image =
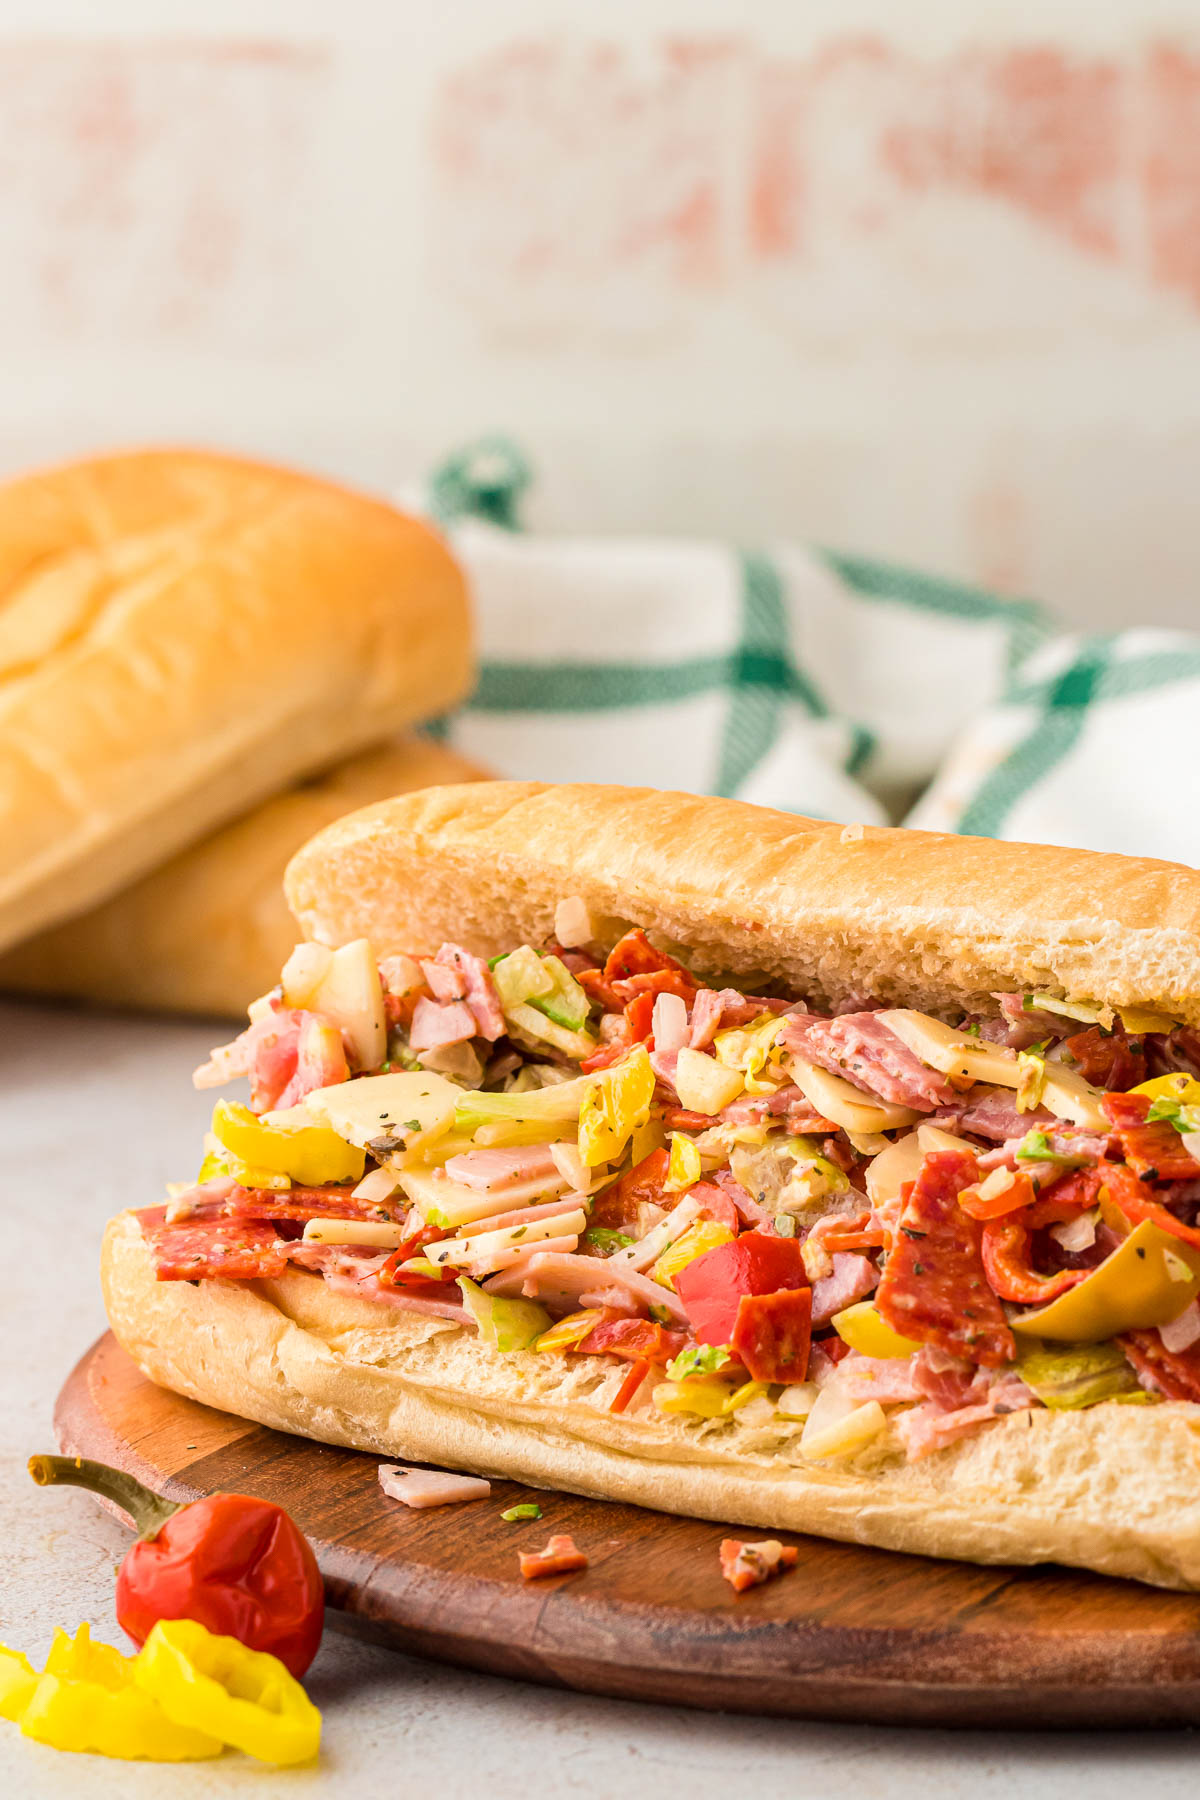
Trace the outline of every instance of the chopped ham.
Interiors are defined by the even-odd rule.
[[[656,1049],[650,1053],[649,1059],[653,1070],[658,1080],[668,1091],[671,1097],[677,1099],[675,1084],[678,1060],[678,1050],[662,1051]]]
[[[866,1297],[874,1291],[879,1281],[879,1272],[869,1258],[856,1252],[833,1252],[832,1259],[832,1274],[813,1283],[812,1308],[812,1326],[816,1330],[827,1325],[836,1313]]]
[[[1053,1130],[1058,1123],[1053,1114],[1040,1107],[1032,1111],[1020,1112],[1017,1108],[1015,1091],[1009,1088],[980,1086],[973,1090],[966,1103],[955,1108],[956,1123],[963,1130],[996,1142],[1015,1137],[1019,1138],[1031,1130]]]
[[[873,1358],[852,1352],[838,1364],[838,1386],[848,1397],[861,1405],[873,1399],[883,1404],[889,1404],[919,1401],[923,1396],[914,1378],[913,1358]]]
[[[570,1535],[553,1535],[543,1550],[539,1552],[518,1552],[521,1576],[527,1580],[561,1574],[578,1572],[588,1569],[587,1555],[579,1550]]]
[[[814,1015],[800,1015],[784,1028],[779,1041],[783,1045],[882,1100],[926,1112],[954,1101],[957,1093],[939,1073],[927,1067],[873,1012],[858,1012],[827,1020]]]
[[[909,1460],[914,1461],[955,1441],[995,1418],[1028,1409],[1034,1402],[1033,1394],[1018,1377],[1009,1374],[994,1382],[988,1391],[986,1399],[976,1404],[946,1410],[930,1399],[896,1417],[896,1428]]]
[[[483,1478],[396,1464],[380,1464],[378,1468],[379,1481],[385,1495],[413,1509],[421,1509],[482,1499],[491,1496],[491,1483]]]
[[[437,1001],[446,1003],[464,999],[466,995],[465,983],[458,969],[432,960],[423,960],[420,966],[426,982],[433,996]]]
[[[798,1559],[797,1546],[785,1546],[779,1540],[771,1539],[750,1543],[726,1538],[720,1545],[721,1575],[740,1593],[765,1582],[795,1565]]]
[[[502,1296],[549,1297],[574,1305],[611,1304],[611,1300],[595,1301],[584,1298],[603,1290],[606,1294],[614,1289],[622,1291],[641,1308],[662,1310],[674,1323],[687,1325],[687,1314],[677,1295],[638,1271],[617,1264],[613,1256],[599,1263],[592,1257],[548,1251],[544,1246],[532,1246],[523,1256],[488,1285],[488,1291]]]
[[[773,1215],[753,1198],[729,1169],[721,1169],[711,1176],[711,1181],[723,1190],[730,1200],[743,1223],[751,1227],[767,1225],[772,1222]]]
[[[1011,1049],[1022,1050],[1035,1043],[1048,1041],[1055,1042],[1078,1031],[1078,1023],[1058,1014],[1024,1008],[1024,993],[995,994],[1007,1032],[999,1041],[1005,1042]]]
[[[490,1148],[473,1150],[451,1157],[444,1165],[447,1178],[480,1192],[501,1194],[511,1187],[545,1179],[547,1188],[562,1184],[563,1180],[549,1146],[537,1146],[515,1149]]]
[[[474,1014],[465,1001],[442,1003],[423,997],[418,1001],[414,1010],[410,1039],[410,1047],[416,1054],[439,1047],[470,1041],[478,1032]]]
[[[456,971],[464,985],[466,1001],[474,1016],[478,1035],[493,1043],[504,1034],[506,1028],[497,990],[491,973],[483,959],[452,943],[445,943],[437,952],[436,962]]]

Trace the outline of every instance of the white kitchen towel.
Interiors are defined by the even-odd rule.
[[[473,447],[442,466],[426,498],[468,572],[478,616],[481,671],[471,702],[439,727],[454,744],[510,777],[628,783],[719,793],[838,822],[906,822],[937,829],[1197,861],[1197,809],[1186,774],[1200,752],[1200,637],[1138,629],[1107,637],[1060,635],[1041,607],[866,559],[793,543],[736,548],[705,541],[552,538],[520,532],[515,515],[529,475],[518,452],[501,439]]]

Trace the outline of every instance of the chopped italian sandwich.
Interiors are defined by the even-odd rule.
[[[1171,865],[1052,849],[812,822],[726,801],[637,790],[491,783],[407,795],[329,826],[292,861],[288,899],[306,934],[240,1034],[196,1074],[200,1086],[248,1080],[246,1098],[218,1097],[197,1177],[157,1206],[112,1221],[103,1254],[106,1300],[116,1335],[149,1376],[172,1389],[277,1428],[385,1454],[716,1519],[981,1562],[1059,1561],[1171,1587],[1200,1587],[1200,875]]]

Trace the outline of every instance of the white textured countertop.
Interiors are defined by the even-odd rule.
[[[1023,1800],[1125,1800],[1133,1788],[1169,1800],[1195,1792],[1197,1742],[1192,1733],[997,1736],[839,1727],[698,1713],[597,1700],[423,1664],[328,1633],[307,1685],[326,1716],[321,1764],[312,1770],[273,1772],[230,1753],[218,1762],[170,1768],[64,1756],[30,1743],[0,1720],[0,1793],[10,1796],[118,1797],[320,1793],[373,1800],[419,1788],[423,1800],[528,1800],[530,1792],[575,1800],[679,1791],[690,1800],[795,1800],[854,1793],[866,1800],[984,1800],[1019,1790]],[[190,1176],[212,1098],[192,1091],[188,1074],[215,1036],[210,1027],[72,1015],[49,1009],[0,1004],[4,1256],[0,1362],[0,1640],[41,1659],[55,1627],[89,1620],[97,1637],[122,1642],[112,1612],[113,1575],[126,1538],[82,1493],[37,1491],[24,1472],[31,1451],[52,1449],[51,1408],[61,1380],[104,1323],[95,1269],[103,1224],[122,1205],[155,1203],[166,1180]]]

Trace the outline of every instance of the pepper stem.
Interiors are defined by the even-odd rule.
[[[151,1538],[180,1506],[151,1490],[129,1473],[89,1459],[39,1454],[29,1458],[28,1469],[33,1480],[40,1486],[63,1484],[80,1486],[111,1501],[131,1517],[141,1538]]]

